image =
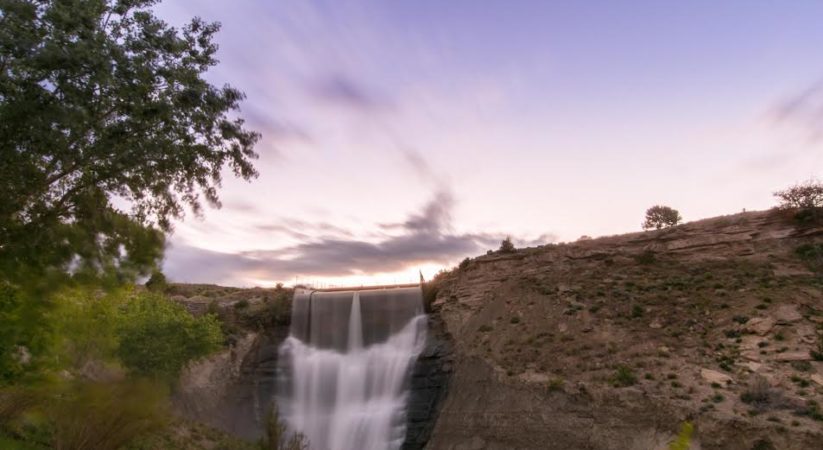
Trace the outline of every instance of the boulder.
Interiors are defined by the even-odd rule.
[[[728,375],[711,369],[701,368],[700,376],[706,381],[710,383],[717,383],[725,386],[733,382],[732,378]]]
[[[746,324],[746,331],[757,334],[762,336],[768,333],[775,326],[777,322],[774,318],[770,317],[759,317],[749,320]]]
[[[763,364],[751,361],[749,362],[744,363],[741,365],[745,367],[748,369],[752,372],[758,372],[763,366]]]
[[[780,353],[775,355],[775,359],[778,361],[808,361],[812,359],[811,354],[807,351],[798,351],[794,352],[788,352]]]
[[[798,321],[802,319],[802,316],[797,309],[797,306],[792,304],[785,304],[780,306],[773,312],[773,316],[777,321],[777,323],[786,324]]]

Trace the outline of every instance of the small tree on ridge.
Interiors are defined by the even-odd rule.
[[[645,220],[642,225],[644,230],[655,229],[659,230],[660,229],[674,226],[680,223],[683,220],[678,211],[670,207],[661,205],[656,205],[646,210]]]

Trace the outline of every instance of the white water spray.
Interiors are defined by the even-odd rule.
[[[405,437],[408,387],[412,366],[424,346],[426,318],[422,311],[422,298],[419,287],[351,292],[314,292],[294,295],[292,332],[281,348],[283,389],[278,397],[278,406],[282,416],[291,430],[305,434],[312,450],[376,450],[400,448]]]

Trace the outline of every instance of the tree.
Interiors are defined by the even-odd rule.
[[[179,31],[155,17],[150,8],[158,0],[110,0],[68,1],[46,0],[0,0],[0,278],[18,286],[33,280],[52,287],[67,278],[120,282],[150,272],[162,255],[163,233],[171,228],[172,220],[183,216],[187,207],[198,213],[203,202],[219,207],[218,189],[223,169],[228,167],[235,176],[248,180],[257,175],[251,161],[257,157],[253,148],[261,135],[244,128],[244,121],[234,116],[244,95],[230,86],[215,87],[203,79],[203,74],[216,63],[217,46],[212,41],[220,25],[195,18]]]
[[[816,180],[812,179],[773,193],[781,201],[777,208],[784,209],[788,209],[811,210],[823,207],[823,184]]]
[[[512,242],[510,237],[508,235],[501,243],[499,250],[502,253],[512,253],[516,251],[516,249]]]
[[[646,210],[645,220],[642,226],[644,230],[655,229],[659,230],[660,229],[674,226],[681,222],[682,218],[677,210],[674,209],[667,206],[656,205]]]
[[[154,292],[158,292],[162,293],[167,291],[168,287],[168,282],[166,276],[160,271],[158,270],[153,272],[150,278],[146,281],[145,285],[147,289]]]
[[[118,329],[119,343],[117,355],[124,365],[132,374],[170,381],[175,380],[188,362],[207,355],[221,347],[223,341],[223,337],[219,322],[215,316],[210,314],[195,319],[184,307],[160,295],[149,293],[138,293],[128,303],[123,311]]]

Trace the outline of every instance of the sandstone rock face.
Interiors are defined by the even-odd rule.
[[[799,228],[778,213],[761,212],[711,219],[669,229],[518,250],[512,254],[494,253],[471,260],[469,264],[442,277],[433,309],[453,339],[453,374],[427,449],[580,449],[601,450],[665,448],[685,419],[697,424],[696,444],[705,450],[750,450],[754,448],[806,449],[819,447],[823,434],[818,422],[797,416],[779,404],[765,414],[753,415],[739,397],[756,376],[767,376],[790,395],[793,359],[809,356],[808,327],[818,320],[823,293],[794,251],[799,245],[823,241],[823,228]],[[778,417],[783,424],[798,421],[789,434],[779,432],[780,424],[766,418]],[[823,402],[823,390],[807,390],[807,398]]]
[[[175,407],[181,415],[189,419],[204,423],[242,438],[257,439],[262,436],[266,417],[272,406],[276,388],[278,347],[289,333],[287,327],[279,327],[262,334],[249,334],[232,349],[218,354],[187,369],[180,382],[180,388],[173,401]]]

